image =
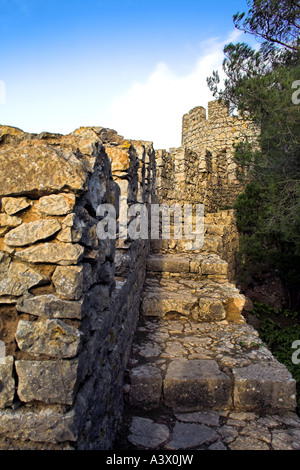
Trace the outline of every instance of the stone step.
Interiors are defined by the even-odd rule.
[[[196,321],[219,321],[225,319],[241,324],[245,322],[242,312],[246,299],[238,290],[234,285],[228,282],[220,283],[210,280],[199,280],[175,278],[163,278],[159,279],[151,278],[147,278],[142,296],[142,315],[150,317],[164,317],[170,314],[175,314],[179,317],[191,318]]]
[[[203,410],[229,410],[237,412],[278,413],[296,410],[296,383],[285,366],[278,362],[260,340],[256,331],[248,325],[234,325],[225,321],[212,324],[207,323],[200,326],[196,323],[182,320],[175,323],[170,320],[159,319],[141,322],[134,340],[132,354],[128,364],[129,370],[129,384],[128,403],[131,408],[148,410],[166,406],[176,412],[193,412]]]
[[[171,237],[166,240],[161,239],[157,240],[151,240],[151,244],[152,252],[157,253],[185,253],[200,253],[204,252],[209,253],[213,253],[217,254],[221,252],[223,243],[222,236],[217,233],[218,229],[212,225],[210,229],[209,227],[210,233],[204,233],[203,247],[199,248],[195,245],[192,245],[192,249],[190,248],[189,241],[184,239],[175,239]]]
[[[276,362],[271,363],[253,364],[246,367],[238,367],[227,373],[222,372],[215,360],[205,359],[195,359],[177,358],[168,365],[164,378],[160,368],[153,365],[144,365],[132,369],[129,399],[131,405],[138,408],[153,409],[163,404],[177,412],[191,412],[203,410],[232,410],[239,412],[277,413],[283,411],[296,411],[296,389],[295,381],[284,366]]]
[[[232,387],[231,378],[220,370],[216,361],[212,360],[191,360],[184,358],[179,358],[169,363],[163,385],[163,400],[166,405],[176,411],[196,411],[202,409],[232,409]]]
[[[205,253],[201,254],[188,254],[184,253],[178,254],[157,253],[148,256],[147,261],[147,268],[148,276],[154,273],[175,273],[182,274],[184,278],[191,277],[198,277],[196,278],[207,277],[210,279],[226,280],[228,273],[228,263],[220,258],[218,255]],[[185,275],[190,274],[190,277]]]

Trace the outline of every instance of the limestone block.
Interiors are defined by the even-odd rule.
[[[107,147],[106,150],[107,155],[111,158],[112,164],[112,171],[113,175],[117,175],[129,172],[132,166],[132,163],[128,149],[120,147]]]
[[[18,377],[18,387],[17,392],[21,401],[28,402],[35,400],[50,404],[55,403],[67,404],[72,405],[77,377],[78,361],[74,359],[70,360],[46,361],[32,361],[22,360],[16,361],[16,370]]]
[[[8,256],[4,255],[0,264],[0,296],[4,296],[8,295],[15,296],[20,296],[25,293],[31,288],[44,282],[48,279],[38,272],[34,270],[28,266],[22,263],[16,262],[11,260]]]
[[[203,251],[210,253],[218,253],[220,249],[222,240],[221,237],[213,237],[205,235],[204,238]]]
[[[82,237],[83,232],[83,228],[80,223],[80,222],[74,213],[71,213],[66,216],[62,221],[62,229],[58,234],[56,238],[60,241],[63,242],[68,243],[66,242],[75,243],[80,242]]]
[[[240,323],[244,323],[245,321],[244,317],[242,316],[242,312],[246,302],[246,297],[242,294],[236,294],[232,296],[231,296],[227,299],[225,303],[226,317],[229,321]]]
[[[222,301],[216,298],[202,297],[199,301],[199,319],[203,321],[220,321],[226,318],[226,312],[223,305]]]
[[[210,223],[212,224],[205,224],[205,230],[208,235],[217,236],[221,236],[223,235],[225,231],[225,227],[224,225],[220,225],[214,224]]]
[[[201,261],[201,259],[195,257],[195,258],[191,260],[190,265],[190,272],[196,274],[198,274],[200,269]]]
[[[75,204],[75,195],[71,193],[64,193],[60,194],[55,194],[48,196],[41,197],[36,205],[36,209],[41,213],[46,215],[59,216],[65,215],[72,211]]]
[[[14,198],[10,197],[3,197],[1,201],[2,205],[2,208],[6,214],[11,215],[13,215],[29,207],[30,205],[25,197]]]
[[[9,214],[0,214],[0,236],[4,235],[6,233],[12,228],[19,226],[22,222],[22,220],[20,217],[8,215]]]
[[[61,224],[55,219],[45,219],[23,224],[16,228],[10,231],[5,237],[5,243],[10,246],[24,246],[28,245],[33,244],[38,241],[46,239],[58,232],[61,228]]]
[[[52,294],[47,295],[43,295],[29,298],[23,298],[18,302],[16,307],[19,312],[22,312],[45,318],[80,319],[82,318],[83,301],[70,301],[62,300]]]
[[[13,366],[14,360],[12,356],[6,357],[0,357],[0,409],[7,407],[12,405],[14,397],[15,391],[15,382],[13,378]]]
[[[74,416],[74,410],[64,413],[52,408],[47,408],[32,411],[31,409],[21,409],[0,411],[0,436],[16,439],[28,439],[35,442],[42,442],[55,444],[59,442],[76,441],[77,437],[77,431]]]
[[[29,140],[27,145],[17,146],[12,151],[11,147],[4,149],[0,152],[0,197],[5,196],[22,196],[29,195],[34,197],[65,190],[65,188],[75,192],[80,191],[86,187],[87,174],[82,161],[71,154],[71,149],[67,149],[68,156],[63,157],[62,152],[53,148],[46,144],[39,141],[39,145],[35,145],[34,141]]]
[[[84,248],[78,244],[64,243],[46,243],[35,246],[30,247],[15,253],[16,258],[29,263],[41,263],[65,265],[69,265],[76,264],[83,258],[84,252]]]
[[[84,270],[87,277],[91,278],[91,266],[88,264],[90,272],[89,275],[83,266],[58,266],[55,270],[52,277],[52,281],[55,287],[57,294],[63,299],[73,300],[77,300],[83,295],[84,279]]]
[[[94,249],[98,248],[100,243],[107,240],[99,240],[96,231],[99,221],[91,216],[84,207],[77,207],[76,210],[76,215],[70,214],[62,221],[63,225],[66,225],[65,230],[65,237],[67,234],[67,228],[70,228],[71,236],[73,242],[80,242],[86,246],[90,247]],[[61,241],[67,241],[66,239]],[[60,238],[60,233],[58,238]]]
[[[236,410],[276,413],[282,411],[295,411],[296,405],[296,382],[284,365],[276,361],[262,363],[252,364],[246,367],[238,368],[233,369],[234,383],[234,405]]]
[[[185,291],[184,294],[179,292],[165,292],[163,291],[155,293],[146,295],[143,300],[142,307],[143,315],[150,316],[164,316],[169,313],[179,313],[185,316],[194,315],[198,316],[198,298]]]
[[[205,258],[201,263],[201,273],[204,275],[213,275],[226,276],[228,272],[228,263],[225,261],[219,258]]]
[[[145,409],[151,409],[159,406],[162,392],[162,375],[160,369],[157,368],[150,365],[142,365],[135,368],[130,371],[131,385],[130,389],[129,398],[131,405],[144,408]]]
[[[150,255],[147,260],[147,271],[162,272],[180,273],[189,272],[190,259],[186,257],[182,256],[174,255]]]
[[[107,262],[101,265],[98,270],[97,275],[97,281],[103,283],[107,283],[111,285],[112,287],[115,283],[114,278],[115,268],[113,264],[109,261],[107,261]]]
[[[60,320],[51,319],[44,322],[36,322],[20,320],[18,326],[15,337],[18,345],[21,350],[36,356],[44,354],[54,357],[63,358],[71,358],[77,355],[80,345],[81,334],[79,330],[72,326]]]
[[[228,409],[232,403],[231,395],[232,391],[231,379],[219,369],[217,362],[213,360],[196,360],[180,359],[178,358],[169,364],[164,382],[164,400],[167,406],[171,407],[176,411],[194,411],[204,409]]]

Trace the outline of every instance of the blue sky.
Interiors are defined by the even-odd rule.
[[[153,141],[155,148],[179,147],[181,142],[181,116],[197,105],[205,106],[212,97],[206,84],[206,78],[216,69],[220,69],[223,58],[223,46],[229,42],[249,41],[248,37],[240,33],[234,28],[232,17],[238,11],[247,11],[246,0],[211,1],[191,0],[71,0],[0,0],[0,123],[18,127],[28,132],[50,131],[66,134],[78,127],[91,125],[113,128],[126,138],[149,140]]]

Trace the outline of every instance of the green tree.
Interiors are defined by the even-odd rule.
[[[224,88],[220,90],[220,79],[216,71],[207,79],[209,87],[215,97],[226,101],[232,111],[239,109],[242,115],[246,115],[259,125],[261,132],[259,139],[259,151],[246,142],[237,146],[235,154],[236,159],[243,171],[239,173],[239,177],[245,177],[245,191],[237,199],[235,206],[239,230],[242,232],[240,254],[244,270],[251,274],[267,269],[277,269],[286,287],[288,307],[297,309],[300,305],[299,287],[300,283],[300,103],[292,99],[296,87],[300,88],[300,44],[299,35],[300,3],[294,0],[248,0],[249,14],[237,13],[233,19],[236,27],[262,40],[259,50],[255,50],[245,43],[229,44],[224,48],[223,70],[225,74]]]
[[[259,0],[255,1],[248,1],[247,3],[250,8],[247,17],[245,12],[234,15],[233,19],[236,28],[246,33],[254,34],[258,40],[262,39],[271,43],[275,43],[293,51],[297,51],[300,27],[300,13],[299,2],[296,0],[272,0]]]

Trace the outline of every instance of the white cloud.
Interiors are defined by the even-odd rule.
[[[127,138],[153,141],[155,149],[181,146],[181,130],[182,116],[196,106],[207,106],[208,101],[213,99],[205,79],[211,75],[213,70],[221,70],[221,65],[224,57],[223,50],[225,44],[236,41],[241,33],[235,30],[231,35],[224,40],[213,38],[201,43],[202,52],[190,73],[185,76],[179,76],[171,71],[166,63],[158,63],[155,69],[144,83],[134,82],[125,94],[114,99],[109,111],[109,121],[113,123],[113,128]]]

